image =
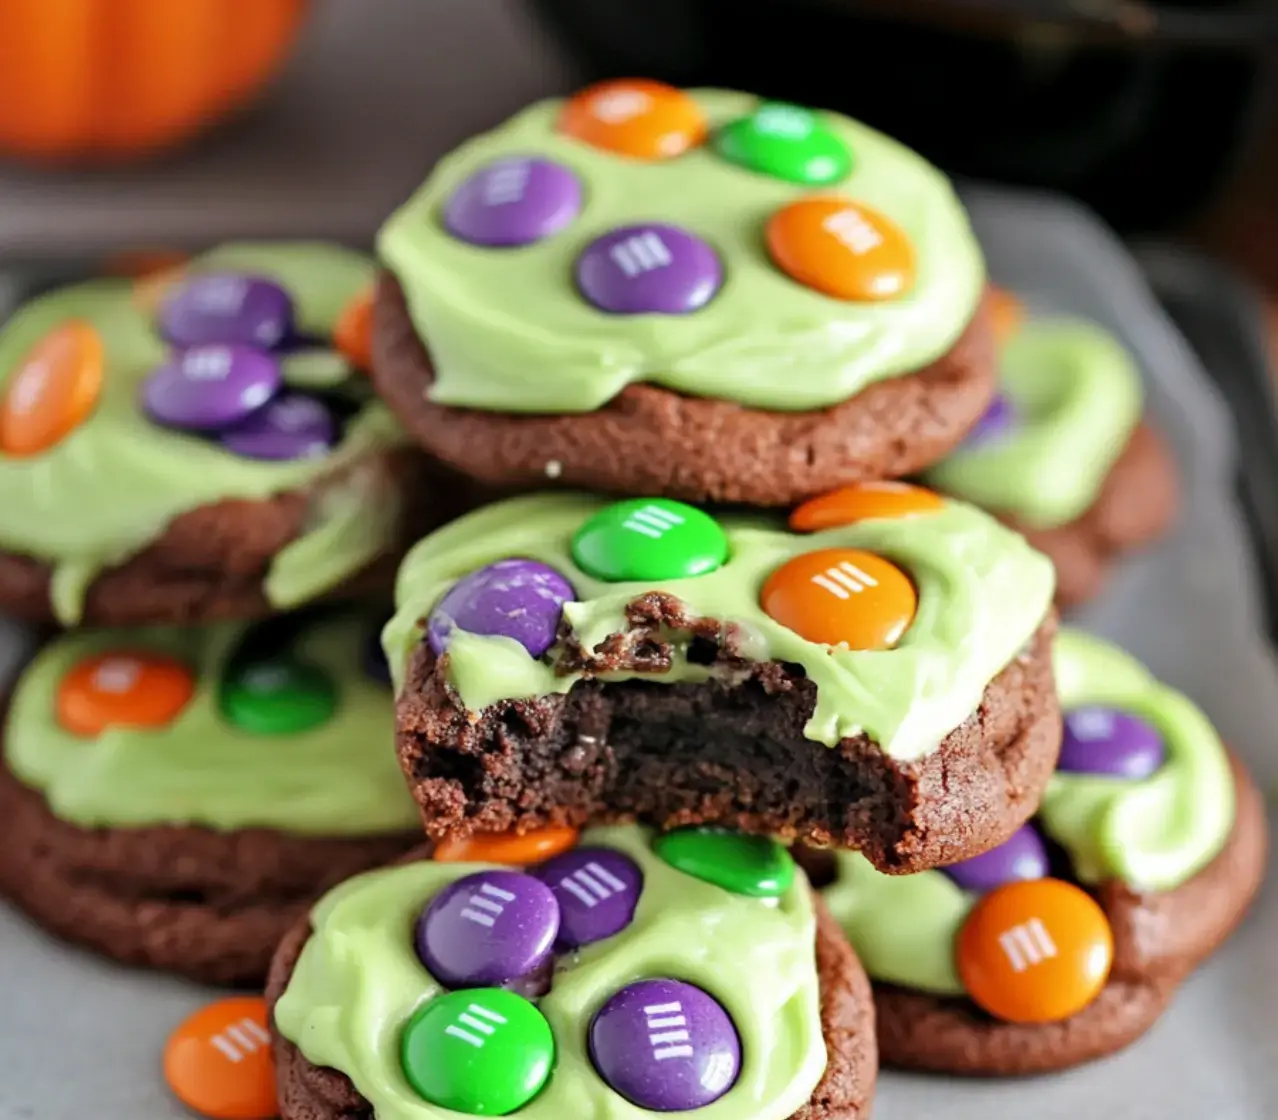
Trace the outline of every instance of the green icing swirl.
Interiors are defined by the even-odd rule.
[[[873,382],[921,368],[948,351],[973,316],[984,288],[984,262],[962,206],[946,178],[917,154],[866,126],[832,113],[820,113],[821,123],[851,146],[855,165],[847,180],[828,189],[885,213],[905,231],[916,253],[917,281],[908,295],[887,302],[859,303],[833,299],[795,282],[773,265],[764,248],[763,228],[772,212],[806,193],[795,185],[733,165],[705,145],[673,160],[646,162],[615,156],[556,131],[560,100],[532,105],[493,132],[474,138],[440,162],[424,186],[382,227],[378,254],[403,285],[413,322],[430,349],[436,377],[428,395],[440,404],[507,412],[585,412],[599,408],[629,384],[647,381],[684,393],[774,410],[816,410],[848,399]],[[599,311],[577,294],[572,280],[575,258],[593,239],[621,225],[654,220],[672,222],[708,240],[723,261],[727,281],[716,298],[694,314],[616,316]],[[482,166],[503,157],[531,154],[557,161],[575,171],[584,185],[584,211],[565,231],[528,247],[500,249],[478,248],[449,235],[441,224],[440,210],[457,186]],[[759,104],[751,95],[719,90],[692,90],[713,129],[750,112]]]
[[[1001,384],[1018,417],[1015,428],[989,442],[961,448],[925,474],[929,485],[981,506],[1013,516],[1030,528],[1049,529],[1077,519],[1092,505],[1140,419],[1143,395],[1139,373],[1127,351],[1114,337],[1093,324],[1076,320],[1041,319],[1028,322],[1009,339],[1001,355]]]
[[[1183,695],[1157,682],[1137,661],[1114,645],[1076,630],[1060,630],[1053,655],[1063,710],[1097,705],[1118,707],[1148,720],[1162,733],[1168,757],[1159,772],[1142,781],[1060,772],[1050,782],[1037,819],[1043,830],[1067,850],[1079,881],[1094,885],[1114,878],[1144,891],[1174,890],[1203,869],[1225,845],[1234,819],[1234,787],[1224,746],[1204,714]],[[977,896],[964,891],[939,870],[904,876],[884,876],[857,852],[837,854],[838,878],[823,892],[826,901],[874,979],[942,995],[964,995],[953,959],[952,945]]]
[[[0,456],[0,541],[5,549],[32,556],[53,566],[51,599],[57,617],[65,626],[79,623],[86,590],[103,570],[126,559],[159,537],[175,516],[224,499],[260,500],[307,485],[374,452],[403,442],[399,427],[381,403],[367,404],[348,424],[341,445],[325,458],[280,463],[240,458],[213,443],[154,425],[137,406],[139,386],[170,353],[124,280],[103,280],[69,287],[30,302],[0,330],[0,383],[42,336],[68,318],[87,320],[101,337],[106,355],[102,394],[92,415],[60,442],[31,459]],[[310,601],[367,564],[385,550],[398,501],[378,471],[354,471],[338,486],[329,486],[315,504],[306,533],[278,554],[266,583],[267,596],[278,609]],[[276,280],[293,295],[299,328],[309,334],[329,336],[344,305],[371,282],[375,267],[367,257],[333,246],[301,243],[227,245],[193,261],[190,272],[242,271]],[[285,360],[285,376],[306,384],[331,383],[346,367],[329,355],[302,354]],[[322,537],[322,550],[309,538]]]
[[[779,900],[760,900],[734,894],[676,871],[652,854],[647,831],[629,827],[593,830],[582,835],[582,844],[614,847],[635,859],[644,874],[644,887],[633,923],[618,935],[558,959],[552,989],[538,1004],[556,1038],[556,1066],[545,1089],[518,1113],[529,1120],[636,1120],[653,1115],[613,1093],[593,1069],[587,1049],[587,1027],[595,1011],[620,988],[647,977],[683,979],[710,992],[729,1011],[742,1041],[742,1068],[738,1081],[725,1096],[696,1113],[705,1120],[786,1120],[808,1100],[826,1065],[814,949],[815,921],[809,885],[801,875]],[[457,879],[492,865],[421,862],[358,876],[326,895],[312,910],[312,934],[275,1009],[275,1025],[311,1063],[346,1073],[379,1120],[442,1120],[457,1114],[428,1104],[414,1092],[400,1071],[399,1034],[416,1009],[442,992],[413,952],[412,929],[418,913],[435,893]]]
[[[81,828],[192,825],[227,831],[260,827],[307,835],[371,835],[414,829],[420,821],[392,750],[393,708],[389,688],[365,675],[359,660],[369,633],[367,620],[345,613],[309,621],[288,648],[289,655],[324,670],[338,686],[339,705],[331,720],[313,729],[289,735],[254,735],[231,725],[219,711],[219,685],[229,661],[246,642],[252,650],[251,627],[230,623],[201,629],[149,628],[85,631],[56,639],[43,648],[19,680],[10,705],[3,741],[5,762],[20,781],[42,793],[55,816]],[[92,740],[67,732],[56,719],[55,698],[60,680],[81,660],[110,651],[150,651],[178,657],[197,675],[197,689],[187,707],[168,725],[156,728],[111,728]]]
[[[553,566],[572,582],[579,599],[563,609],[574,636],[587,650],[626,628],[625,607],[649,590],[666,592],[688,605],[697,615],[737,624],[745,634],[744,657],[798,663],[817,686],[817,703],[804,735],[829,747],[864,730],[893,758],[912,759],[928,753],[977,708],[986,685],[1013,660],[1044,619],[1053,597],[1054,579],[1050,562],[984,512],[950,501],[941,511],[903,519],[874,520],[804,536],[786,531],[779,520],[760,514],[719,516],[729,542],[729,562],[708,575],[653,583],[602,583],[571,562],[572,533],[608,501],[580,494],[545,494],[498,503],[464,517],[421,541],[403,561],[397,583],[397,612],[383,633],[387,654],[399,683],[409,654],[421,636],[421,623],[453,583],[473,570],[505,558],[528,557]],[[812,643],[771,619],[758,604],[762,585],[774,569],[799,554],[830,547],[863,548],[893,560],[912,576],[919,598],[916,618],[896,647],[887,651],[855,651]],[[582,674],[557,671],[552,658],[533,659],[512,639],[456,634],[449,649],[448,678],[469,710],[479,710],[499,700],[567,692]],[[704,679],[712,670],[686,660],[686,641],[673,634],[677,654],[670,672],[643,676],[663,684]]]

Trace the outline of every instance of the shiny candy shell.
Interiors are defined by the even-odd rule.
[[[530,975],[548,960],[560,928],[559,906],[550,888],[538,879],[517,871],[483,871],[460,879],[441,890],[424,909],[417,922],[414,936],[418,957],[429,972],[445,987],[460,988],[509,985]]]
[[[400,1038],[400,1064],[411,1087],[429,1104],[466,1115],[505,1116],[531,1101],[547,1082],[555,1061],[555,1041],[549,1024],[539,1010],[524,997],[504,990],[486,988],[448,993],[424,1004],[407,1023]]]
[[[733,893],[760,898],[776,898],[788,891],[794,882],[795,866],[790,853],[772,838],[739,833],[732,830],[705,826],[698,826],[670,831],[657,837],[653,844],[654,851],[664,862],[684,873],[711,883]]]
[[[939,511],[944,508],[944,500],[933,492],[917,486],[895,481],[869,481],[846,486],[809,500],[795,509],[789,517],[789,527],[796,532],[814,532],[846,526],[865,520],[902,518]]]
[[[1107,919],[1099,904],[1080,888],[1061,880],[1047,878],[1006,884],[979,898],[959,933],[956,945],[956,966],[969,997],[995,1018],[1014,1023],[1047,1023],[1066,1019],[1087,1007],[1104,988],[1113,960],[1113,936]]]
[[[914,250],[906,234],[886,216],[852,200],[820,197],[795,200],[774,213],[766,225],[765,240],[774,263],[794,281],[837,299],[855,302],[870,302],[894,299],[907,294],[914,285],[916,268]]]
[[[236,727],[253,734],[270,735],[298,734],[322,725],[332,717],[338,705],[337,688],[329,675],[317,666],[283,656],[245,661],[232,667],[221,687],[221,709],[225,718]]]
[[[642,1109],[663,1112],[689,1111],[707,1106],[725,1094],[738,1079],[741,1063],[741,1042],[730,1016],[712,996],[690,984],[672,979],[650,979],[634,983],[615,994],[598,1010],[589,1028],[589,1053],[598,1073],[616,1092]]]
[[[797,556],[775,570],[764,583],[760,605],[771,618],[811,642],[835,646],[842,644],[853,650],[882,650],[895,646],[914,618],[918,598],[909,577],[892,563],[872,553],[853,549],[823,549]]]
[[[1062,743],[1057,769],[1063,772],[1096,774],[1132,780],[1148,778],[1160,769],[1165,759],[1165,746],[1161,735],[1150,723],[1135,715],[1113,708],[1093,706],[1074,709],[1065,715]]]
[[[574,535],[571,548],[574,562],[589,575],[606,582],[659,581],[695,577],[717,570],[728,558],[728,541],[718,521],[695,507],[669,499],[640,499],[616,502],[592,516]]]
[[[96,736],[113,727],[154,728],[164,726],[176,719],[195,694],[196,680],[191,670],[181,662],[166,655],[141,651],[110,651],[90,657],[76,664],[59,682],[55,703],[57,718],[62,727],[74,734],[89,737]]]
[[[158,323],[160,332],[169,343],[182,349],[210,344],[236,344],[266,349],[280,345],[292,333],[293,309],[291,297],[280,285],[263,278],[239,274],[208,274],[191,277],[170,293],[159,310]]]
[[[443,215],[445,228],[456,238],[478,246],[493,247],[516,247],[540,241],[562,230],[579,215],[583,200],[581,184],[575,173],[563,165],[542,158],[512,157],[496,161],[475,172],[455,190],[445,205]]]
[[[965,437],[964,447],[976,447],[994,442],[1005,436],[1014,428],[1017,418],[1015,406],[1003,392],[997,392],[986,410]]]
[[[94,410],[101,392],[104,369],[104,345],[96,330],[86,322],[69,321],[49,331],[24,355],[8,378],[0,403],[0,452],[15,457],[29,457],[50,449],[82,424]]]
[[[163,1052],[164,1078],[175,1096],[196,1114],[216,1120],[269,1120],[277,1114],[276,1080],[265,1000],[259,997],[232,997],[209,1004],[188,1017],[170,1036]]]
[[[167,427],[201,432],[216,431],[241,423],[275,396],[282,386],[282,371],[276,358],[264,351],[241,345],[204,345],[181,352],[155,370],[142,385],[141,399],[146,412],[158,423]]]
[[[506,864],[514,866],[528,866],[550,860],[574,847],[578,838],[578,830],[567,827],[550,827],[525,833],[475,834],[467,838],[441,841],[436,847],[432,859],[442,862],[465,862]]]
[[[557,857],[531,872],[550,887],[558,901],[560,914],[559,948],[568,950],[591,944],[617,934],[631,923],[643,888],[642,872],[636,863],[623,853],[607,848],[579,848]]]
[[[315,397],[299,393],[285,393],[268,402],[240,423],[221,432],[218,440],[228,451],[245,458],[272,461],[287,461],[316,458],[326,455],[336,443],[339,428],[334,413],[324,402]]]
[[[805,185],[826,185],[840,181],[848,175],[852,164],[852,155],[846,143],[823,124],[818,115],[804,108],[770,101],[760,106],[751,114],[728,124],[716,134],[714,146],[723,158],[752,170],[780,179]]]
[[[707,122],[698,104],[683,91],[660,82],[638,79],[623,79],[596,84],[579,92],[566,103],[559,119],[560,131],[594,147],[633,159],[652,161],[673,158],[702,143],[707,133]]]
[[[588,244],[574,266],[577,286],[584,298],[601,311],[613,314],[656,314],[681,315],[697,311],[713,298],[723,283],[723,267],[715,250],[701,238],[676,226],[659,223],[644,223],[617,228]]]
[[[941,869],[950,878],[963,889],[974,893],[985,893],[1010,882],[1045,878],[1049,873],[1049,863],[1046,848],[1039,834],[1031,824],[1022,825],[1005,843],[979,855]]]
[[[541,657],[555,641],[564,603],[574,599],[575,589],[562,575],[547,565],[530,559],[515,558],[495,562],[462,578],[444,596],[428,618],[427,636],[431,649],[438,655],[445,651],[455,628],[478,635],[507,637],[516,641],[533,657]]]

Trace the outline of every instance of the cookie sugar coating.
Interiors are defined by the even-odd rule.
[[[363,470],[362,461],[403,443],[398,426],[379,403],[357,406],[337,446],[320,456],[287,460],[247,457],[194,434],[163,425],[146,411],[142,388],[172,354],[155,313],[124,281],[106,280],[75,286],[35,299],[0,330],[0,383],[24,374],[24,359],[51,333],[73,321],[92,333],[102,349],[101,391],[79,422],[34,454],[0,454],[0,543],[6,551],[46,564],[52,569],[51,599],[58,619],[71,624],[79,619],[86,591],[100,573],[145,550],[181,515],[225,501],[260,501],[335,479],[311,513],[305,532],[277,554],[265,581],[265,593],[274,607],[294,606],[332,588],[376,558],[391,541],[399,505],[382,470]],[[293,327],[311,347],[279,354],[284,381],[331,388],[352,371],[326,344],[345,308],[371,282],[372,263],[356,253],[320,244],[227,245],[192,261],[189,274],[249,274],[277,281],[293,299]],[[9,396],[9,410],[33,407]]]
[[[805,195],[802,186],[726,159],[711,143],[695,146],[672,159],[639,160],[597,147],[559,129],[564,104],[550,100],[533,106],[445,158],[417,194],[388,221],[378,237],[379,256],[402,284],[415,331],[429,348],[436,375],[428,396],[436,404],[509,412],[589,412],[632,384],[646,382],[686,394],[779,411],[818,409],[844,401],[872,383],[928,366],[949,351],[977,311],[984,284],[984,263],[961,205],[945,178],[917,155],[882,135],[837,114],[814,113],[817,123],[854,153],[849,173],[824,189],[884,215],[908,242],[913,254],[913,283],[895,298],[857,301],[832,298],[792,278],[767,255],[763,230],[771,215]],[[669,223],[706,244],[722,268],[722,285],[687,314],[626,314],[608,313],[582,296],[571,283],[578,259],[591,243],[615,230],[655,222]],[[552,235],[514,250],[482,248],[449,233],[445,217],[450,200],[472,177],[502,160],[531,155],[571,170],[584,187],[580,214]],[[688,91],[713,132],[752,114],[761,103],[748,95],[717,90]],[[625,272],[664,264],[667,248],[640,237],[628,251]]]

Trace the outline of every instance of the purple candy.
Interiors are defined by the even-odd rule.
[[[159,312],[159,331],[168,342],[180,348],[219,343],[244,345],[267,349],[277,346],[291,334],[293,327],[293,308],[290,296],[280,285],[268,280],[243,274],[207,274],[189,279],[164,303]]]
[[[985,412],[965,438],[964,445],[971,447],[988,443],[1005,436],[1015,424],[1017,417],[1015,407],[1004,393],[998,391]]]
[[[554,643],[564,603],[574,599],[575,591],[565,578],[549,566],[530,559],[506,559],[474,571],[453,586],[430,615],[427,630],[429,645],[437,655],[445,650],[455,627],[478,635],[503,636],[516,640],[534,657],[540,657]]]
[[[581,183],[569,168],[545,159],[513,157],[496,161],[475,172],[456,189],[446,203],[443,214],[444,225],[453,236],[472,244],[489,247],[510,247],[530,244],[557,233],[576,218],[582,207]]]
[[[1165,760],[1165,747],[1159,732],[1149,723],[1137,716],[1112,708],[1095,706],[1075,709],[1065,715],[1062,746],[1057,769],[1064,772],[1097,774],[1133,780],[1146,779],[1159,770]]]
[[[640,1108],[662,1112],[685,1111],[704,1107],[723,1096],[738,1079],[741,1061],[741,1045],[735,1026],[723,1007],[703,990],[678,980],[654,979],[631,984],[612,997],[595,1016],[589,1030],[590,1057],[601,1077],[618,1093]]]
[[[338,427],[334,414],[321,400],[301,393],[288,393],[275,398],[238,425],[222,432],[220,443],[235,454],[252,459],[281,461],[320,457],[328,453],[336,442]]]
[[[1043,841],[1033,826],[1027,824],[1022,826],[1004,843],[980,855],[941,869],[962,889],[975,893],[984,893],[1010,882],[1045,878],[1049,873],[1048,857]]]
[[[509,986],[539,969],[550,956],[559,927],[559,910],[554,896],[546,885],[531,876],[515,871],[484,871],[460,879],[437,894],[418,919],[415,931],[415,947],[421,962],[440,983],[449,988]]]
[[[701,308],[719,291],[723,281],[723,269],[717,254],[705,241],[679,228],[665,224],[654,223],[620,227],[589,244],[576,263],[576,282],[583,297],[602,311],[619,314],[686,314]]]
[[[155,370],[143,384],[141,394],[143,407],[156,422],[165,426],[194,431],[217,431],[239,424],[274,397],[282,385],[281,367],[272,355],[264,351],[241,345],[207,345],[185,350]]]
[[[631,923],[642,890],[643,876],[637,864],[621,852],[604,848],[578,848],[552,859],[531,873],[550,886],[559,904],[560,922],[558,945],[561,949],[575,949],[615,935]]]

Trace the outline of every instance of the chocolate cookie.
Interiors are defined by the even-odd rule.
[[[886,872],[909,872],[974,855],[1004,840],[1033,813],[1056,760],[1061,732],[1049,650],[1055,627],[1050,563],[981,511],[897,483],[842,490],[795,510],[789,532],[777,518],[707,514],[683,503],[640,499],[613,504],[580,495],[535,495],[489,506],[427,538],[407,557],[398,581],[398,610],[386,633],[391,664],[399,679],[396,738],[400,761],[431,837],[635,818],[660,825],[719,824],[824,845],[857,847]]]
[[[404,790],[390,747],[391,707],[384,662],[371,661],[371,680],[359,660],[375,628],[355,616],[286,617],[250,630],[226,624],[201,631],[133,630],[75,634],[47,644],[22,676],[7,709],[0,776],[0,892],[54,934],[122,962],[169,970],[212,984],[259,984],[278,941],[325,889],[362,870],[381,865],[420,842],[414,805]],[[368,749],[382,736],[385,750]]]
[[[1163,536],[1174,519],[1179,501],[1176,463],[1160,434],[1141,416],[1143,391],[1136,363],[1119,342],[1096,325],[1068,318],[1026,317],[1016,298],[1000,291],[994,304],[1002,354],[1002,387],[988,411],[955,454],[925,474],[930,485],[993,511],[1052,559],[1057,569],[1057,604],[1063,608],[1075,606],[1095,596],[1122,556]]]
[[[410,445],[392,417],[370,394],[363,373],[373,263],[347,250],[312,244],[229,245],[194,260],[183,273],[138,287],[116,278],[74,286],[34,299],[0,330],[0,608],[30,620],[116,625],[193,623],[260,616],[327,596],[384,590],[406,543],[458,510],[465,497]]]
[[[556,486],[762,506],[785,506],[843,484],[915,473],[950,452],[983,413],[992,395],[996,369],[982,258],[961,204],[942,174],[908,149],[849,119],[717,90],[682,91],[650,82],[617,82],[589,88],[567,102],[542,102],[450,155],[380,233],[378,250],[387,268],[375,298],[373,367],[377,389],[421,446],[468,476],[505,491]]]
[[[1155,683],[1115,648],[1070,632],[1062,632],[1058,657],[1067,724],[1060,771],[1046,795],[1039,823],[983,857],[907,880],[884,878],[854,855],[817,856],[827,875],[832,863],[838,876],[826,897],[874,977],[882,1060],[897,1066],[962,1074],[1006,1076],[1059,1070],[1113,1053],[1140,1037],[1168,1006],[1181,982],[1225,940],[1242,919],[1263,882],[1268,831],[1262,797],[1241,763],[1225,750],[1201,713],[1182,697]],[[816,876],[823,870],[802,857]]]
[[[439,1107],[462,1113],[552,1117],[707,1108],[741,1120],[863,1120],[870,1114],[877,1064],[869,983],[841,933],[784,850],[770,841],[691,829],[656,839],[633,827],[588,831],[582,845],[524,873],[427,862],[425,856],[339,887],[283,939],[268,982],[282,1120],[373,1120],[382,1105]],[[388,1029],[400,1034],[400,1045],[389,1052],[379,1039]],[[364,1023],[366,1032],[330,1029],[338,1021]],[[769,1054],[769,1061],[741,1062],[742,1053]],[[665,974],[679,960],[678,978]],[[359,949],[341,953],[338,941]]]

